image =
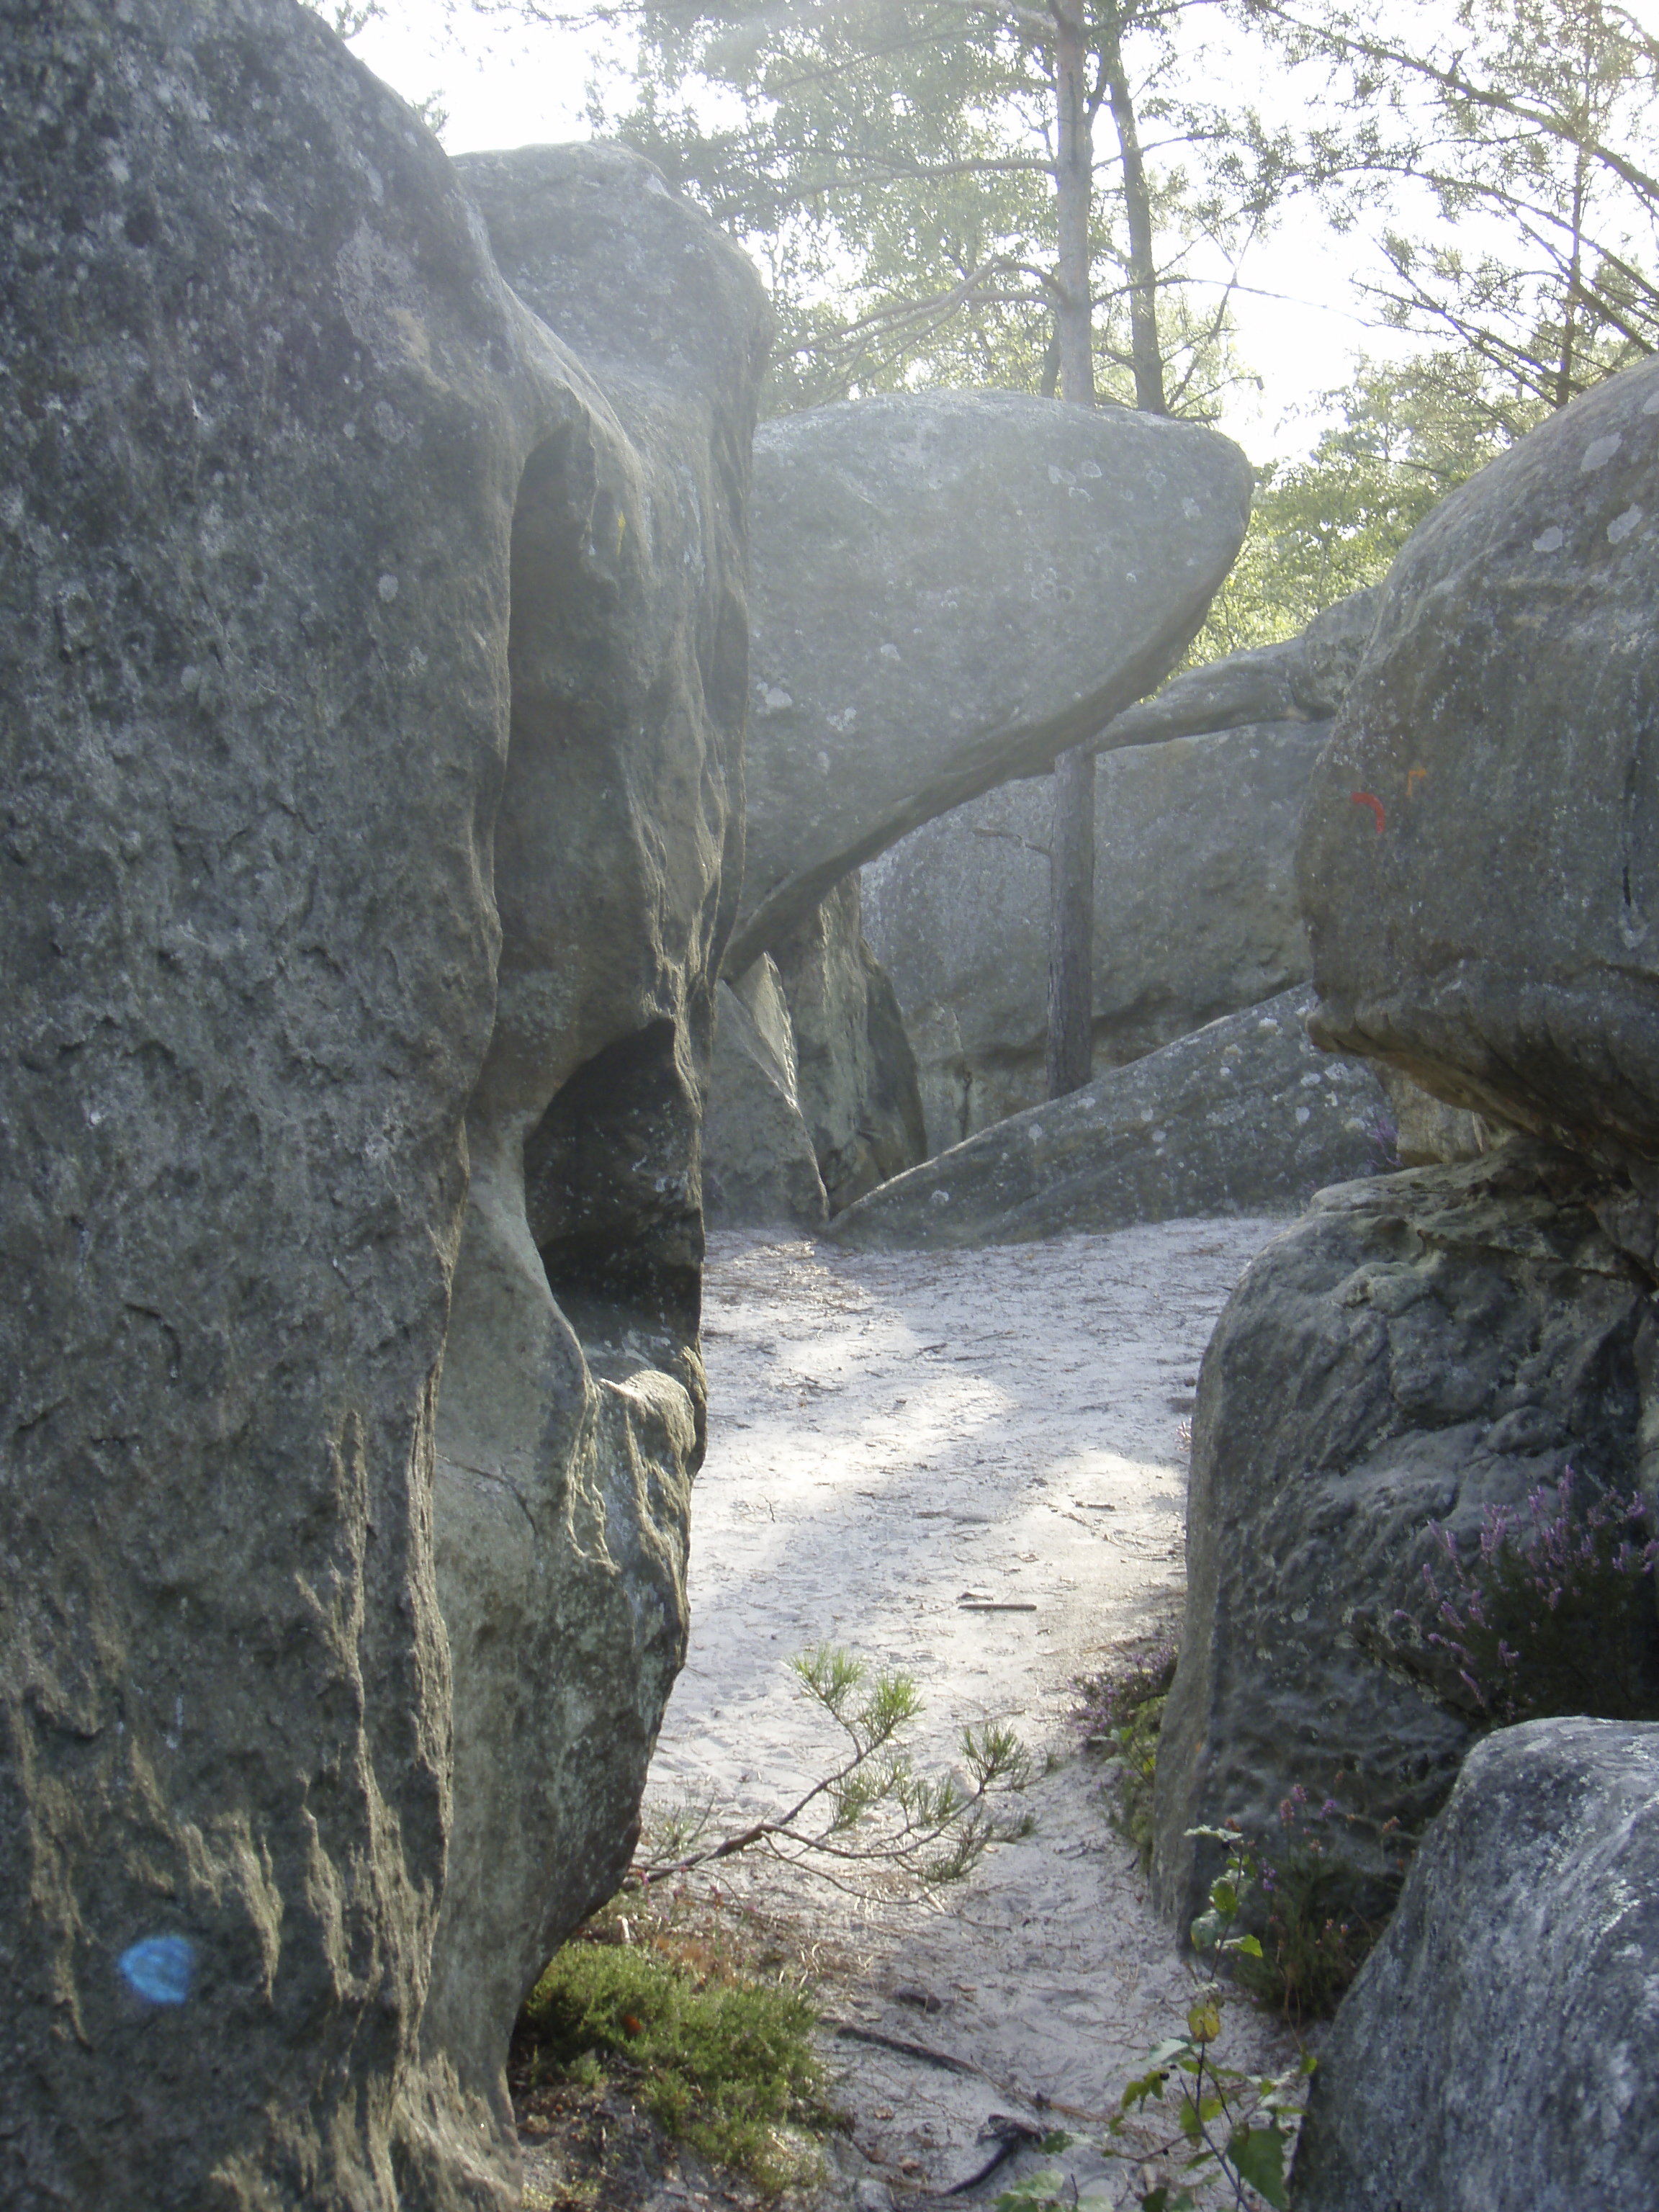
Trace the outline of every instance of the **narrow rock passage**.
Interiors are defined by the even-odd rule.
[[[722,1827],[778,1808],[834,1759],[835,1731],[799,1692],[787,1661],[825,1640],[915,1678],[926,1705],[911,1741],[924,1771],[951,1765],[963,1725],[1008,1722],[1036,1754],[1033,1835],[996,1851],[937,1905],[894,1883],[860,1896],[744,1858],[718,1869],[727,1892],[791,1915],[856,1967],[830,1999],[848,2023],[944,2051],[988,2075],[954,2073],[842,2037],[833,2045],[859,2148],[873,2163],[858,2201],[880,2206],[908,2187],[951,2187],[986,2162],[978,2132],[994,2111],[1037,2121],[1039,2099],[1104,2113],[1136,2063],[1185,2014],[1189,1986],[1166,1928],[1152,1915],[1130,1850],[1106,1823],[1099,1766],[1075,1757],[1065,1717],[1073,1678],[1103,1665],[1114,1643],[1168,1623],[1180,1605],[1186,1468],[1183,1437],[1202,1351],[1232,1284],[1282,1221],[1222,1218],[963,1253],[868,1255],[728,1234],[712,1238],[703,1303],[711,1443],[693,1506],[692,1644],[652,1769],[647,1820],[686,1797],[713,1799]],[[1100,2127],[1050,2115],[1079,2138],[1060,2162],[1083,2183],[1109,2174],[1119,2202],[1133,2203],[1130,2171],[1093,2153]],[[1267,2060],[1273,2040],[1240,2006],[1229,2015],[1229,2055]],[[990,2194],[1032,2160],[1001,2171]]]

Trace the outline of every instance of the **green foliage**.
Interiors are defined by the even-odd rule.
[[[1135,1848],[1141,1872],[1150,1871],[1153,1851],[1153,1814],[1158,1747],[1166,1696],[1152,1696],[1137,1706],[1129,1720],[1116,1732],[1119,1805],[1115,1825]]]
[[[816,2016],[805,2000],[792,1991],[743,1980],[702,1984],[687,1969],[636,1946],[577,1938],[557,1953],[525,2006],[518,2027],[518,2048],[567,2078],[589,2081],[608,2074],[620,2077],[664,2128],[714,2161],[744,2171],[770,2191],[799,2179],[814,2161],[782,2131],[793,2126],[821,2135],[836,2121],[823,2096],[823,2068],[811,2041]]]
[[[1022,2178],[1000,2192],[994,2201],[994,2212],[1088,2212],[1088,2208],[1097,2207],[1103,2212],[1115,2201],[1115,2195],[1097,2183],[1079,2192],[1059,2169],[1043,2168]],[[1041,2148],[1048,2155],[1066,2148],[1073,2138],[1062,2130],[1044,2138]]]
[[[1251,1849],[1240,1841],[1233,1846],[1230,1874],[1243,1917],[1260,1929],[1256,1950],[1239,1952],[1234,1961],[1234,1979],[1258,2002],[1297,2027],[1334,2010],[1382,1931],[1410,1847],[1396,1850],[1394,1867],[1387,1875],[1361,1875],[1346,1850],[1344,1832],[1358,1817],[1344,1812],[1333,1796],[1316,1803],[1299,1784],[1279,1805],[1279,1838]]]
[[[1051,19],[1011,4],[963,9],[956,0],[811,0],[781,12],[761,0],[643,0],[616,9],[639,33],[639,74],[623,105],[595,106],[595,123],[637,146],[757,257],[769,276],[781,325],[765,404],[769,413],[880,390],[972,385],[1054,392],[1057,285],[1055,69]],[[1234,255],[1265,220],[1279,187],[1280,143],[1243,109],[1224,117],[1187,95],[1176,30],[1184,16],[1179,0],[1105,0],[1085,12],[1089,116],[1097,136],[1088,234],[1096,388],[1106,399],[1134,404],[1130,270],[1136,263],[1122,143],[1107,148],[1119,112],[1106,81],[1115,70],[1131,137],[1137,121],[1155,143],[1145,167],[1165,386],[1170,411],[1207,415],[1234,376],[1224,288],[1194,275],[1200,240]]]
[[[1160,2184],[1139,2197],[1142,2212],[1194,2212],[1192,2181],[1220,2182],[1243,2212],[1253,2191],[1278,2212],[1288,2206],[1285,2180],[1314,2059],[1305,2052],[1283,2074],[1261,2074],[1232,2066],[1217,2056],[1229,1991],[1224,1974],[1261,1956],[1261,1942],[1240,1925],[1244,1895],[1252,1878],[1244,1840],[1231,1829],[1199,1829],[1191,1832],[1220,1841],[1228,1848],[1229,1863],[1210,1888],[1210,1910],[1193,1926],[1192,1942],[1202,1965],[1182,2033],[1166,2039],[1148,2056],[1142,2073],[1127,2084],[1109,2130],[1109,2147],[1125,2144],[1133,2118],[1151,2108],[1174,2106],[1174,2122],[1185,2150],[1177,2156],[1182,2181]],[[1141,2151],[1125,2148],[1121,2154],[1139,2158]]]
[[[1118,1802],[1113,1815],[1114,1824],[1135,1847],[1142,1871],[1151,1869],[1153,1838],[1152,1815],[1158,1738],[1167,1695],[1174,1679],[1179,1655],[1174,1641],[1162,1637],[1148,1645],[1130,1645],[1117,1665],[1077,1684],[1073,1718],[1082,1728],[1089,1747],[1109,1751]]]
[[[1653,1578],[1659,1543],[1650,1535],[1643,1498],[1581,1497],[1571,1467],[1555,1485],[1535,1488],[1522,1509],[1489,1508],[1472,1554],[1443,1526],[1434,1531],[1443,1557],[1444,1589],[1431,1565],[1424,1577],[1436,1622],[1425,1641],[1452,1661],[1464,1708],[1490,1727],[1565,1714],[1638,1721],[1659,1720],[1659,1667]]]
[[[1370,289],[1387,320],[1456,349],[1544,406],[1559,407],[1615,368],[1659,348],[1659,272],[1654,263],[1659,204],[1659,42],[1630,9],[1608,0],[1395,0],[1388,10],[1335,0],[1245,0],[1253,19],[1284,41],[1290,59],[1324,71],[1328,96],[1300,149],[1300,163],[1340,228],[1380,207],[1382,273]]]
[[[825,1644],[797,1656],[789,1662],[802,1690],[836,1726],[844,1740],[842,1754],[795,1802],[714,1843],[702,1842],[713,1817],[708,1805],[677,1808],[659,1823],[651,1850],[629,1877],[641,1884],[758,1849],[782,1860],[837,1879],[875,1869],[902,1871],[928,1887],[962,1880],[992,1845],[1030,1832],[1030,1816],[1004,1814],[996,1801],[1024,1790],[1030,1778],[1030,1758],[1016,1734],[998,1723],[964,1730],[958,1746],[963,1774],[931,1778],[917,1773],[899,1737],[922,1709],[913,1680],[902,1674],[872,1670],[858,1656]]]
[[[1544,403],[1496,378],[1473,354],[1425,353],[1401,364],[1361,362],[1351,384],[1318,395],[1319,411],[1340,411],[1340,423],[1325,433],[1307,461],[1271,464],[1259,475],[1245,547],[1213,604],[1190,659],[1196,663],[1297,635],[1319,611],[1354,591],[1382,581],[1407,538],[1437,503],[1544,416]]]

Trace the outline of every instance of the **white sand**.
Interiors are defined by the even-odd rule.
[[[825,1639],[915,1677],[927,1705],[912,1741],[923,1769],[951,1765],[963,1725],[1009,1722],[1038,1754],[1060,1748],[1066,1761],[1026,1793],[1038,1825],[1029,1840],[998,1850],[939,1906],[892,1893],[859,1897],[737,1860],[711,1877],[803,1922],[860,1963],[830,1995],[843,2016],[969,2060],[1004,2087],[841,2039],[834,2047],[859,2146],[893,2182],[945,2188],[973,2173],[988,2154],[975,2136],[993,2110],[1035,2118],[1040,2097],[1103,2114],[1139,2058],[1183,2017],[1190,1989],[1167,1928],[1152,1914],[1129,1849],[1107,1824],[1099,1765],[1078,1757],[1066,1717],[1072,1680],[1102,1665],[1114,1644],[1171,1619],[1182,1593],[1186,1419],[1203,1349],[1232,1285],[1281,1221],[1200,1220],[970,1253],[872,1255],[727,1235],[712,1239],[703,1313],[711,1405],[709,1452],[694,1504],[691,1648],[653,1767],[647,1818],[688,1792],[716,1797],[725,1826],[779,1807],[834,1756],[834,1733],[794,1683],[787,1657]],[[1131,2203],[1131,2170],[1098,2160],[1099,2127],[1069,2121],[1079,2143],[1058,2163]],[[1280,2047],[1245,2007],[1231,2008],[1224,2056],[1266,2063]],[[1035,1611],[973,1612],[969,1598],[1034,1605]]]

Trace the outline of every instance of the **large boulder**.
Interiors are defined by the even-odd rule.
[[[778,966],[798,1060],[800,1103],[832,1214],[926,1158],[927,1146],[915,1065],[892,985],[863,936],[860,878],[855,871],[778,941]]]
[[[1322,1043],[1387,1058],[1448,1102],[1617,1162],[1659,1158],[1659,751],[1652,739],[1659,680],[1659,361],[1610,379],[1553,417],[1445,501],[1414,533],[1388,577],[1375,634],[1310,792],[1298,866],[1320,996],[1313,1031]]]
[[[1198,1028],[1306,981],[1312,968],[1293,884],[1296,833],[1301,800],[1330,723],[1281,720],[1103,755],[1097,768],[1093,948],[1095,1066],[1097,1072],[1135,1060]],[[1048,779],[1012,782],[921,827],[863,870],[866,933],[896,993],[917,1060],[929,1152],[937,1152],[1044,1098],[1052,782]]]
[[[1659,2082],[1652,2061],[1659,1997],[1659,1728],[1569,1718],[1534,1723],[1498,1734],[1475,1749],[1416,1861],[1393,1923],[1346,1998],[1321,2054],[1295,2163],[1291,2199],[1299,2212],[1561,2212],[1651,2203],[1659,2167]]]
[[[735,982],[721,981],[710,1088],[702,1130],[702,1188],[705,1222],[711,1227],[791,1225],[816,1231],[826,1219],[826,1196],[814,1146],[801,1111],[799,1067],[793,1025],[775,963],[764,954]]]
[[[736,905],[745,661],[744,480],[769,319],[753,269],[646,163],[617,148],[580,146],[466,157],[456,165],[514,293],[580,355],[586,404],[529,458],[514,520],[511,741],[495,839],[494,881],[503,933],[495,1031],[466,1119],[471,1179],[436,1427],[437,1586],[454,1666],[454,1818],[422,2039],[512,2138],[502,2063],[518,2007],[554,1948],[616,1887],[632,1853],[647,1765],[685,1644],[689,1485],[702,1453],[700,1115],[710,1060],[717,969]]]
[[[1120,410],[1067,408],[1034,397],[992,392],[883,396],[789,416],[765,426],[757,441],[752,521],[755,585],[744,902],[729,958],[735,972],[809,914],[850,870],[927,819],[1012,776],[1038,772],[1153,687],[1180,657],[1235,556],[1249,516],[1249,468],[1237,447],[1196,425]]]
[[[738,1226],[788,1224],[810,1228],[927,1156],[926,1130],[915,1060],[892,986],[862,935],[859,875],[856,871],[778,939],[776,960],[765,953],[720,988],[721,1019],[703,1134],[703,1184],[706,1217],[712,1225]]]
[[[1193,668],[1115,718],[1097,737],[1093,1002],[1095,1067],[1121,1065],[1207,1023],[1306,981],[1312,965],[1294,884],[1294,853],[1299,811],[1316,760],[1361,656],[1375,614],[1376,593],[1364,590],[1321,613],[1299,637]],[[929,1152],[937,1152],[1044,1097],[1053,784],[1028,780],[1008,784],[916,830],[864,870],[865,921],[874,952],[892,977],[917,1060]]]
[[[1655,1365],[1650,1277],[1620,1245],[1618,1186],[1582,1162],[1518,1138],[1482,1159],[1392,1175],[1321,1194],[1309,1215],[1258,1255],[1223,1314],[1200,1372],[1188,1497],[1188,1595],[1178,1670],[1163,1717],[1156,1785],[1154,1887],[1161,1907],[1184,1928],[1203,1905],[1216,1852],[1188,1831],[1236,1818],[1249,1833],[1272,1835],[1278,1805],[1298,1783],[1355,1813],[1347,1849],[1360,1872],[1383,1872],[1389,1820],[1415,1832],[1446,1797],[1481,1715],[1448,1650],[1433,1644],[1424,1567],[1443,1564],[1433,1526],[1444,1523],[1465,1546],[1478,1539],[1486,1508],[1515,1506],[1571,1467],[1583,1489],[1630,1492],[1641,1479],[1639,1412]]]
[[[1310,994],[1304,988],[1209,1025],[1054,1103],[1018,1114],[887,1183],[834,1219],[829,1234],[854,1249],[948,1249],[1036,1239],[1193,1215],[1298,1210],[1319,1185],[1364,1173],[1372,1163],[1383,1093],[1364,1065],[1317,1053],[1308,1042],[1303,1018]]]
[[[623,1863],[645,1758],[683,1636],[685,1490],[696,1451],[695,1098],[732,890],[743,696],[742,459],[764,307],[739,258],[631,161],[579,153],[536,175],[594,274],[631,298],[596,380],[505,286],[451,165],[410,112],[289,0],[5,9],[0,507],[6,979],[0,1057],[5,1461],[0,1522],[0,1964],[10,2008],[0,2069],[0,2199],[36,2208],[506,2206],[517,2161],[499,2092],[507,2021],[542,1947]],[[582,1218],[565,1157],[641,1162],[602,1223]],[[568,1100],[532,1228],[514,1146]],[[555,1298],[538,1241],[592,1306],[591,1360]],[[581,1081],[611,1052],[628,1066],[617,1087]],[[434,1498],[434,1426],[450,1462]]]

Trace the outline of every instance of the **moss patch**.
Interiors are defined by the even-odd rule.
[[[1118,1803],[1114,1823],[1135,1848],[1142,1873],[1150,1870],[1153,1851],[1155,1775],[1162,1717],[1168,1692],[1150,1697],[1133,1709],[1117,1733]]]
[[[515,2063],[521,2076],[558,2079],[590,2087],[614,2080],[667,2132],[712,2162],[745,2172],[764,2190],[775,2191],[805,2178],[818,2162],[815,2143],[838,2119],[824,2096],[823,2067],[811,2040],[817,2015],[799,1992],[749,1979],[696,1943],[653,1947],[617,1940],[614,1921],[578,1934],[551,1962],[524,2008],[515,2042]]]
[[[1114,1826],[1134,1844],[1143,1873],[1150,1869],[1153,1845],[1153,1804],[1157,1756],[1162,1717],[1179,1656],[1173,1639],[1166,1635],[1124,1644],[1115,1664],[1098,1675],[1077,1682],[1073,1717],[1089,1747],[1108,1753],[1114,1768],[1116,1804],[1111,1814]]]

